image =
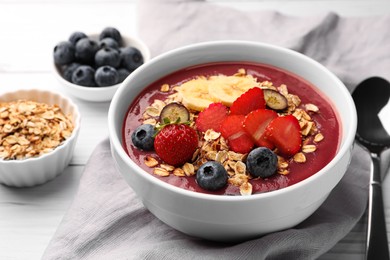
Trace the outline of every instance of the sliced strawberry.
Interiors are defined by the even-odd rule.
[[[229,147],[232,151],[240,153],[247,153],[253,148],[254,144],[253,140],[247,132],[243,129],[243,124],[245,117],[244,115],[230,115],[222,122],[220,131],[222,136],[227,139]]]
[[[272,120],[267,127],[265,134],[268,140],[272,142],[280,152],[282,154],[287,156],[291,156],[297,153],[301,149],[302,140],[299,123],[297,119],[292,115],[278,117]]]
[[[253,139],[257,146],[262,147],[266,147],[271,149],[275,148],[274,147],[273,143],[267,140],[264,133],[266,128],[271,121],[279,115],[275,111],[267,109],[258,109],[251,112],[246,116],[244,121],[243,126],[245,130]]]
[[[212,129],[218,132],[220,131],[220,127],[223,121],[228,115],[228,108],[224,105],[221,103],[211,103],[208,108],[204,109],[203,111],[199,113],[198,117],[196,120],[196,126],[199,131],[205,132],[209,129]]]
[[[250,89],[244,93],[234,101],[230,109],[230,113],[233,115],[246,115],[250,112],[257,109],[264,108],[266,107],[264,96],[262,89],[258,88],[259,87],[255,87]]]

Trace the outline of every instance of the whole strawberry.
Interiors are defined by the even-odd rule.
[[[154,142],[154,146],[156,154],[166,163],[173,166],[179,166],[191,160],[194,153],[198,147],[198,137],[197,133],[194,129],[187,125],[183,124],[171,124],[164,127],[156,136]]]

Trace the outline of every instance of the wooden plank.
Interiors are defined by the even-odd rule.
[[[50,2],[40,3],[29,3],[2,4],[0,10],[0,26],[1,30],[0,39],[2,46],[0,49],[0,73],[4,73],[18,71],[25,71],[29,73],[45,71],[50,71],[52,64],[52,54],[54,46],[59,42],[63,40],[67,40],[70,34],[75,31],[82,31],[86,33],[98,33],[104,28],[108,26],[113,26],[119,29],[123,34],[127,35],[136,36],[136,10],[134,2],[113,2],[109,4],[103,2],[95,3],[78,2],[72,4],[67,2],[63,3]]]
[[[77,190],[79,179],[84,168],[83,166],[70,166],[61,175],[52,181],[43,185],[28,189],[8,188],[0,185],[0,259],[41,259],[43,253],[62,219],[64,214],[69,207]]]

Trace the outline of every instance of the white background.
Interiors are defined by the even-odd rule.
[[[67,38],[72,31],[98,32],[108,25],[117,27],[122,33],[137,36],[136,25],[137,19],[136,0],[4,0],[0,0],[0,93],[21,88],[31,88],[50,89],[62,92],[67,95],[51,73],[52,49],[56,43]],[[107,136],[107,114],[109,103],[92,103],[72,98],[79,106],[82,116],[82,126],[75,153],[70,165],[60,177],[42,186],[25,189],[10,188],[0,185],[0,259],[40,259],[51,238],[75,195],[84,166],[96,144]],[[288,14],[299,15],[311,15],[328,10],[347,16],[377,15],[390,13],[390,1],[376,0],[313,0],[309,1],[287,0],[268,1],[210,0],[212,2],[245,10],[264,9],[275,9]],[[363,259],[365,238],[365,215],[355,228],[329,252],[320,259]],[[385,198],[390,197],[389,177],[384,184],[384,191],[388,229],[390,231],[390,201]]]

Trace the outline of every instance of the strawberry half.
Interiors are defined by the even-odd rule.
[[[156,136],[154,142],[154,148],[157,155],[166,163],[173,166],[179,166],[191,160],[193,155],[196,150],[198,146],[198,137],[197,133],[194,129],[187,125],[181,124],[171,124],[164,127]]]
[[[220,131],[222,136],[228,141],[229,148],[235,152],[242,153],[247,153],[254,147],[254,143],[250,135],[243,129],[243,124],[245,117],[244,115],[230,115],[222,122]]]
[[[196,126],[198,130],[202,132],[206,132],[208,129],[212,129],[218,132],[220,131],[220,128],[223,121],[228,115],[228,108],[224,105],[221,103],[211,103],[208,107],[201,112],[199,114],[197,119],[196,120]]]
[[[274,144],[281,154],[288,156],[291,156],[295,154],[301,149],[302,139],[300,130],[300,126],[298,120],[292,115],[278,117],[272,120],[267,127],[265,134],[267,139]]]
[[[267,109],[258,109],[251,112],[246,116],[244,121],[243,126],[245,130],[253,139],[257,146],[262,147],[266,147],[273,150],[274,146],[272,143],[266,139],[265,132],[266,128],[271,121],[279,115],[275,111]]]
[[[266,107],[263,90],[261,88],[255,87],[250,89],[244,93],[234,101],[230,109],[230,113],[233,115],[246,115],[250,112],[257,109],[264,108]]]

